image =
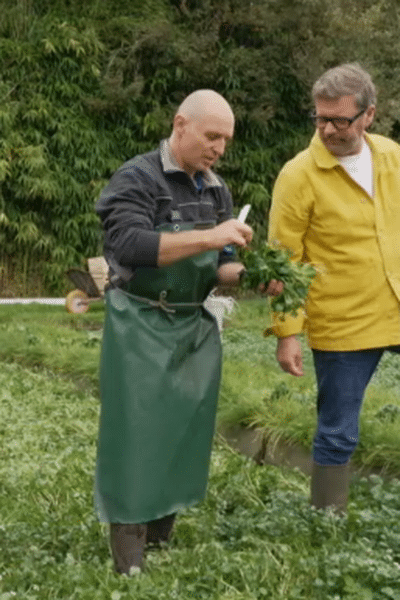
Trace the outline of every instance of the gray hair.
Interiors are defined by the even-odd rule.
[[[370,75],[357,63],[346,63],[330,69],[323,74],[315,83],[312,89],[312,97],[314,101],[319,98],[334,100],[344,96],[350,95],[355,96],[356,104],[360,110],[376,104],[376,90]]]

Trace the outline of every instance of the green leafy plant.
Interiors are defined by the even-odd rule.
[[[295,316],[300,308],[302,308],[311,282],[316,274],[315,268],[310,264],[291,261],[291,252],[285,248],[273,247],[264,242],[257,250],[244,250],[242,259],[247,271],[242,283],[243,289],[254,289],[274,279],[284,282],[284,290],[279,296],[272,299],[271,306],[274,311],[284,313],[290,313]]]
[[[2,501],[0,531],[0,600],[7,600],[239,600],[398,600],[400,591],[399,548],[400,484],[396,478],[387,481],[375,476],[367,480],[353,476],[348,516],[344,518],[311,508],[308,500],[309,478],[301,472],[273,466],[261,467],[233,450],[218,436],[213,449],[206,500],[179,513],[170,547],[147,552],[146,570],[139,577],[125,578],[113,573],[108,544],[107,528],[98,523],[93,508],[92,492],[99,410],[97,398],[74,381],[74,368],[68,380],[51,371],[0,362],[0,434],[3,438],[0,465]]]

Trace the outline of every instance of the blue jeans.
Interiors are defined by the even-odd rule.
[[[359,416],[365,390],[385,350],[396,352],[400,353],[400,346],[389,346],[391,347],[351,351],[327,351],[313,350],[314,362],[317,380],[318,394],[317,402],[318,422],[313,447],[313,455],[314,461],[322,465],[336,465],[346,463],[350,458],[358,442]]]

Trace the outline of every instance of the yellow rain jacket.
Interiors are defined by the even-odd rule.
[[[310,288],[304,314],[294,318],[289,316],[282,322],[277,313],[273,317],[273,331],[279,337],[286,337],[306,330],[310,345],[313,349],[346,351],[400,344],[400,145],[380,135],[366,135],[365,138],[372,152],[374,197],[373,198],[350,177],[333,154],[328,151],[316,132],[309,147],[284,166],[275,184],[269,224],[269,243],[278,242],[294,252],[293,259],[313,263],[319,271]]]

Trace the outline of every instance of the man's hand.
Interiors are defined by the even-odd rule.
[[[175,233],[161,232],[160,237],[157,266],[167,266],[179,260],[186,258],[211,250],[222,250],[225,246],[234,245],[244,247],[251,241],[253,234],[252,228],[245,224],[240,223],[237,219],[231,219],[211,228],[183,231]]]
[[[295,376],[303,376],[303,370],[301,346],[295,335],[278,339],[276,357],[283,371],[287,372]]]
[[[273,279],[267,284],[269,285],[263,284],[259,285],[259,290],[260,292],[269,296],[274,296],[274,297],[278,296],[283,292],[284,288],[284,282]]]
[[[218,267],[217,274],[218,279],[217,284],[221,286],[229,286],[229,287],[237,285],[240,283],[240,276],[244,269],[244,265],[238,262],[227,262]]]
[[[241,247],[245,246],[252,241],[253,233],[252,228],[243,223],[241,223],[236,219],[230,219],[222,223],[211,229],[207,230],[212,247],[216,249],[222,250],[225,246],[233,244]]]

